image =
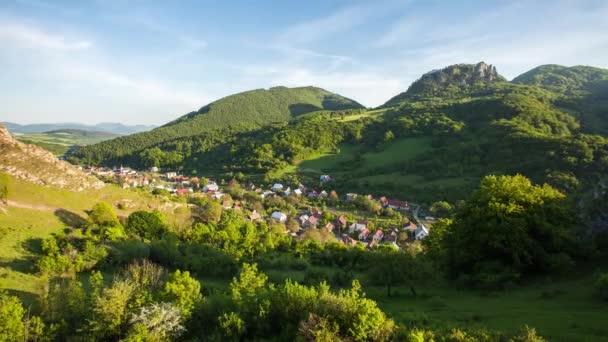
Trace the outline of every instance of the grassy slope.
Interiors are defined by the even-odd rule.
[[[8,199],[15,202],[23,208],[13,206],[5,207],[0,212],[0,289],[6,289],[24,294],[26,298],[39,293],[45,281],[35,273],[34,266],[35,249],[38,248],[39,240],[43,239],[68,227],[54,212],[58,209],[62,209],[86,219],[85,210],[89,210],[94,204],[100,201],[106,201],[113,204],[120,202],[127,203],[127,208],[123,210],[115,209],[118,216],[126,216],[131,212],[138,209],[149,209],[149,205],[153,207],[163,208],[163,201],[150,195],[140,194],[113,186],[107,186],[99,190],[92,190],[85,193],[80,193],[39,186],[13,178],[11,182],[11,194]],[[172,205],[165,205],[167,211],[171,213]]]

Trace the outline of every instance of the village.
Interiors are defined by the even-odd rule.
[[[223,184],[206,178],[185,176],[176,172],[161,173],[155,166],[144,172],[126,167],[91,167],[81,168],[87,173],[97,177],[107,183],[115,184],[124,189],[145,189],[156,195],[165,195],[174,200],[186,200],[203,196],[220,203],[223,210],[232,210],[243,211],[248,219],[256,223],[263,222],[279,224],[285,226],[285,232],[295,238],[305,238],[308,232],[320,232],[348,246],[357,246],[372,249],[384,244],[399,249],[411,243],[425,239],[429,235],[431,225],[436,219],[423,213],[420,206],[403,200],[349,193],[341,198],[333,191],[327,191],[324,186],[336,181],[329,175],[320,175],[317,189],[299,184],[293,188],[277,182],[266,189],[249,183],[242,187],[243,191],[257,194],[262,201],[269,202],[279,198],[291,199],[299,204],[297,210],[282,210],[278,207],[270,208],[248,206],[245,200],[239,200],[223,190],[235,184]],[[375,206],[378,210],[373,215],[361,207]],[[384,215],[389,214],[391,218],[379,218],[379,214]]]

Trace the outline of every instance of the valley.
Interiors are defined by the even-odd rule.
[[[87,339],[121,341],[209,340],[442,341],[600,341],[608,334],[604,322],[606,307],[606,226],[608,140],[603,132],[603,98],[596,93],[608,78],[608,70],[586,67],[541,66],[507,82],[492,65],[457,64],[423,74],[416,82],[378,108],[365,108],[357,102],[317,87],[259,89],[228,96],[149,131],[117,137],[105,133],[68,130],[12,136],[6,128],[0,127],[0,290],[0,304],[32,314],[8,317],[34,340]],[[81,145],[59,160],[48,145]]]

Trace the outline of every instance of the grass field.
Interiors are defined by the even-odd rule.
[[[426,137],[417,137],[415,138],[404,138],[398,139],[391,143],[381,151],[371,151],[362,153],[362,161],[357,162],[357,169],[359,171],[373,168],[382,165],[382,166],[389,165],[394,163],[406,161],[427,152],[431,150],[430,139]],[[340,172],[341,164],[353,160],[357,152],[362,152],[362,147],[349,144],[341,144],[339,153],[333,153],[329,152],[311,157],[300,164],[300,169],[313,169],[322,171],[327,170],[334,170],[338,173]]]
[[[608,326],[605,321],[608,314],[608,304],[598,301],[593,294],[593,284],[595,276],[587,274],[573,275],[567,279],[553,282],[546,280],[499,292],[489,293],[467,290],[459,290],[441,280],[432,281],[427,284],[416,284],[417,297],[413,296],[407,286],[395,286],[391,297],[387,296],[385,287],[372,286],[366,285],[366,280],[363,276],[363,289],[367,296],[377,301],[379,306],[396,321],[409,327],[422,326],[437,328],[477,328],[503,332],[513,332],[526,325],[536,328],[539,333],[550,341],[567,342],[608,341]],[[303,282],[305,271],[265,270],[271,280],[281,282],[287,278]],[[333,269],[313,267],[331,274]]]
[[[347,116],[343,118],[337,118],[336,120],[344,122],[355,121],[364,118],[369,118],[378,116],[383,115],[386,111],[386,109],[377,109],[375,110],[371,110],[364,112],[366,113],[351,115]]]
[[[109,185],[100,190],[90,190],[85,193],[74,192],[52,188],[43,187],[17,179],[11,178],[9,201],[13,203],[7,207],[3,206],[0,211],[0,289],[6,289],[21,294],[25,301],[39,293],[46,280],[37,275],[34,268],[35,253],[38,248],[37,242],[69,227],[69,220],[79,217],[83,219],[87,217],[86,210],[91,209],[93,205],[101,201],[105,201],[115,205],[122,202],[124,209],[115,208],[117,215],[125,217],[132,211],[142,209],[158,208],[170,215],[169,219],[173,219],[181,214],[175,212],[176,204],[147,194],[142,194]]]

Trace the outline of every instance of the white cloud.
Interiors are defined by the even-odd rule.
[[[53,34],[35,27],[20,23],[4,22],[0,22],[0,41],[7,43],[12,43],[18,46],[28,48],[56,50],[62,51],[85,50],[93,46],[92,42],[88,40],[71,39],[60,34]]]

